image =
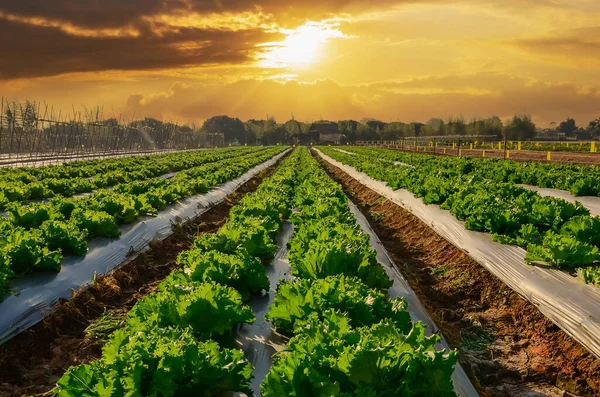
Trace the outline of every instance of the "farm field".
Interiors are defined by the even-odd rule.
[[[437,204],[465,223],[465,227],[469,230],[491,233],[495,241],[520,246],[527,250],[526,262],[542,262],[576,274],[587,283],[600,284],[600,268],[594,265],[600,258],[600,241],[596,241],[600,227],[600,217],[590,215],[590,211],[579,202],[571,203],[560,198],[549,196],[544,197],[519,185],[525,185],[569,191],[574,196],[591,196],[598,197],[600,185],[600,169],[596,167],[569,165],[543,164],[533,162],[525,163],[491,159],[439,157],[378,149],[354,148],[341,150],[322,148],[325,153],[368,174],[378,180],[384,181],[394,189],[407,189],[426,204]]]
[[[0,271],[0,290],[5,294],[9,288],[10,280],[31,273],[42,271],[60,271],[63,257],[69,255],[84,256],[87,251],[87,240],[98,237],[115,238],[120,236],[119,225],[133,223],[141,215],[154,215],[176,201],[195,194],[207,192],[211,187],[229,180],[281,152],[282,148],[243,148],[170,154],[163,157],[111,159],[80,163],[70,163],[58,166],[13,170],[2,174],[2,195],[7,216],[0,219],[0,228],[3,239],[0,249],[2,264]],[[69,197],[77,193],[92,193],[81,197]]]
[[[587,150],[581,150],[558,144],[552,145],[546,143],[534,144],[521,142],[521,148],[515,143],[507,142],[507,156],[510,160],[527,162],[532,161],[543,163],[585,165],[600,165],[600,157],[597,152],[590,152],[590,144],[587,145]],[[464,143],[452,145],[438,144],[434,147],[433,142],[420,142],[416,144],[404,142],[386,142],[382,144],[367,142],[356,142],[361,147],[375,147],[393,149],[409,152],[432,154],[442,156],[466,156],[476,158],[490,158],[505,159],[504,143],[480,143],[476,144]]]
[[[0,397],[600,397],[600,51],[600,0],[468,1],[372,1],[26,0],[0,3]]]
[[[377,215],[368,208],[391,203],[322,159],[321,152],[360,168],[370,164],[383,175],[396,177],[395,182],[429,187],[428,195],[453,193],[452,168],[470,170],[455,177],[484,185],[488,180],[503,186],[515,183],[500,181],[498,165],[464,165],[438,164],[427,159],[378,149],[321,147],[317,149],[276,147],[254,148],[247,147],[175,154],[163,164],[177,164],[177,169],[161,168],[148,176],[94,188],[90,196],[16,201],[8,204],[9,221],[32,234],[52,218],[24,227],[10,211],[11,206],[42,208],[50,214],[57,202],[83,202],[87,211],[103,212],[104,197],[115,195],[135,210],[130,221],[142,215],[160,215],[165,206],[153,207],[153,213],[140,211],[144,195],[162,189],[179,192],[168,204],[203,193],[262,164],[267,164],[224,200],[192,219],[174,224],[171,236],[91,283],[57,304],[44,320],[0,347],[0,395],[16,396],[39,393],[62,396],[183,395],[214,395],[313,396],[325,394],[330,396],[429,395],[560,395],[565,392],[588,396],[600,391],[600,361],[505,284],[447,243],[418,219],[412,220],[414,235],[388,222],[398,222],[399,207]],[[539,198],[530,208],[544,208],[543,213],[572,211],[586,226],[593,218],[579,206]],[[429,232],[430,250],[445,242],[448,250],[421,260],[421,270],[406,265],[418,256],[416,247]],[[478,282],[488,291],[477,305],[452,293],[467,294]],[[136,172],[144,172],[143,158],[124,160],[124,166],[104,165],[107,169],[129,166]],[[106,212],[120,228],[128,211]],[[565,184],[577,179],[577,169],[563,169]],[[490,312],[504,318],[502,333]],[[468,265],[461,270],[454,259],[442,259],[446,254]],[[86,173],[103,175],[97,163]],[[432,298],[443,287],[448,299]],[[546,234],[541,221],[531,225]],[[528,184],[542,185],[530,175]],[[59,167],[79,168],[76,162]],[[56,220],[69,225],[71,217]],[[403,212],[404,223],[413,215]]]
[[[531,302],[549,319],[598,356],[597,323],[587,321],[597,317],[600,297],[597,287],[593,286],[593,274],[597,271],[596,258],[588,258],[588,262],[578,265],[579,256],[585,252],[581,247],[587,247],[591,253],[597,253],[597,247],[583,239],[581,234],[569,232],[569,225],[584,219],[587,226],[579,228],[591,232],[598,217],[590,216],[588,209],[578,202],[572,203],[550,196],[542,197],[535,192],[536,186],[526,185],[527,190],[510,182],[502,182],[506,177],[527,178],[529,169],[533,168],[532,176],[555,172],[554,187],[561,187],[580,170],[591,176],[593,169],[588,171],[564,166],[557,169],[547,169],[550,165],[510,162],[486,159],[454,158],[412,154],[382,149],[321,147],[317,151],[327,164],[358,180],[361,186],[375,191],[418,218],[445,239],[468,255],[515,292]],[[512,225],[528,225],[539,237],[527,243],[524,235],[517,235],[510,241],[505,233]],[[529,177],[528,184],[543,185],[546,180]],[[549,236],[562,240],[562,244],[548,244]],[[576,268],[581,280],[574,277]],[[467,215],[460,218],[458,210]],[[582,288],[583,281],[591,284]],[[538,255],[534,260],[531,251]]]

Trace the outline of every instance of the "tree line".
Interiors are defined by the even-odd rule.
[[[216,144],[263,144],[267,145],[296,143],[301,144],[319,141],[319,131],[325,125],[327,132],[340,133],[340,143],[347,142],[385,140],[383,141],[399,140],[404,137],[451,136],[463,136],[488,135],[490,140],[500,140],[504,139],[525,141],[535,139],[559,140],[564,139],[600,139],[600,118],[593,121],[586,127],[578,127],[572,117],[559,124],[552,123],[550,128],[539,129],[528,115],[516,115],[510,119],[503,122],[499,117],[473,119],[468,121],[463,118],[452,118],[445,120],[438,118],[431,119],[425,123],[415,122],[407,123],[395,121],[386,122],[370,118],[359,120],[341,120],[337,121],[321,120],[309,123],[291,119],[281,124],[272,117],[260,120],[252,119],[244,122],[239,119],[226,116],[216,116],[206,120],[200,129],[200,133],[212,139],[206,139]]]

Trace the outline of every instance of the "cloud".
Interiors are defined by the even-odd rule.
[[[264,118],[266,114],[273,115],[280,121],[290,119],[292,112],[298,120],[314,120],[322,117],[334,120],[351,118],[374,117],[385,120],[424,121],[434,117],[463,116],[467,118],[497,115],[505,119],[516,113],[524,113],[532,115],[535,121],[543,125],[573,116],[582,124],[600,115],[600,88],[591,88],[584,91],[571,84],[552,84],[532,81],[524,78],[497,74],[493,76],[473,74],[462,76],[435,76],[400,83],[394,82],[354,86],[344,86],[327,79],[310,84],[303,84],[293,81],[282,83],[270,80],[261,81],[248,80],[227,84],[177,84],[167,91],[152,95],[131,95],[127,103],[126,111],[181,120],[200,121],[215,115],[225,114],[243,119]],[[490,92],[472,93],[464,87],[475,86]],[[415,89],[421,89],[423,93],[415,95]],[[487,79],[492,82],[490,86],[483,84]],[[433,86],[437,88],[434,93],[428,88]]]
[[[222,0],[216,1],[194,0],[105,0],[99,1],[77,0],[44,1],[34,0],[5,1],[0,7],[0,11],[17,16],[26,17],[46,18],[71,23],[90,28],[114,28],[133,24],[145,17],[151,17],[163,15],[184,16],[194,13],[202,15],[209,13],[244,12],[262,11],[266,13],[279,15],[296,20],[303,20],[307,18],[317,18],[328,15],[344,12],[361,11],[378,8],[385,8],[395,4],[408,3],[417,3],[417,0],[381,0],[377,2],[361,0],[338,0],[324,1],[299,0],[291,1],[269,0]]]
[[[596,67],[600,65],[600,26],[595,26],[558,32],[545,37],[524,38],[515,40],[511,43],[519,48],[528,52],[552,58],[556,60],[578,65],[583,66],[581,61],[585,61]]]
[[[42,26],[0,19],[0,45],[2,52],[0,59],[0,79],[47,76],[73,72],[88,72],[110,70],[146,70],[222,64],[243,64],[253,60],[257,44],[280,39],[280,34],[266,32],[261,29],[231,30],[193,28],[194,27],[173,27],[156,23],[152,24],[138,25],[139,36],[96,37],[87,35],[73,35],[53,26]]]
[[[593,1],[575,0],[460,0],[334,0],[325,1],[309,0],[294,0],[290,1],[272,0],[106,0],[99,1],[79,0],[59,0],[51,1],[29,0],[20,0],[16,1],[5,1],[0,6],[0,11],[22,17],[46,18],[74,24],[88,28],[115,28],[133,24],[143,18],[163,15],[186,16],[195,13],[202,15],[213,13],[240,12],[254,12],[258,11],[304,22],[305,18],[316,19],[343,13],[361,13],[373,10],[388,10],[396,5],[415,4],[455,4],[468,2],[511,9],[523,9],[523,7],[566,8],[579,7],[586,10],[596,10],[600,9]]]
[[[417,67],[428,67],[437,62],[449,62],[451,57],[463,55],[479,45],[469,38],[484,39],[508,34],[521,28],[489,9],[509,8],[515,13],[518,8],[526,16],[525,8],[566,9],[568,0],[488,0],[483,3],[472,0],[369,0],[334,0],[330,1],[300,0],[287,1],[273,0],[106,0],[99,1],[75,0],[41,1],[37,0],[3,1],[0,7],[0,41],[3,51],[0,61],[0,79],[48,76],[67,73],[112,70],[154,70],[223,64],[247,64],[260,52],[266,50],[256,45],[277,40],[281,37],[273,32],[282,27],[295,28],[309,20],[318,21],[324,18],[346,18],[342,32],[362,37],[365,46],[377,46],[380,56],[390,58],[390,54],[415,59]],[[544,37],[512,43],[521,48],[548,53],[553,43]],[[592,52],[594,43],[580,39],[561,42],[562,46],[575,53]],[[439,42],[438,49],[422,49],[425,37],[431,45]],[[416,50],[402,47],[408,42],[415,43]],[[448,42],[450,38],[464,40],[464,44]],[[589,3],[584,0],[570,0],[580,5]],[[402,48],[392,49],[390,45],[399,43]],[[433,51],[450,52],[450,57]],[[399,8],[410,13],[396,13]],[[352,49],[344,48],[344,53],[351,53]],[[481,53],[483,44],[475,50]],[[457,45],[459,52],[451,53]],[[481,58],[490,59],[488,53]]]

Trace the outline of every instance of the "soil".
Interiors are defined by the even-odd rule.
[[[600,165],[600,154],[581,152],[560,152],[552,151],[550,160],[547,159],[547,151],[521,150],[522,151],[510,150],[509,159],[516,161],[534,161],[544,163],[562,163],[588,165]],[[461,150],[462,156],[495,158],[504,158],[504,150],[474,149],[463,149]],[[452,156],[458,156],[460,150],[449,148],[442,148],[438,147],[435,152],[430,148],[421,147],[417,152],[419,153]],[[374,147],[384,148],[409,152],[415,152],[414,147],[406,146],[403,149],[394,147],[393,145],[379,145]]]
[[[459,361],[482,396],[600,396],[600,361],[548,319],[531,304],[522,298],[472,259],[438,235],[423,222],[399,206],[366,187],[341,170],[321,160],[331,177],[342,185],[346,194],[356,203],[367,218],[401,272],[414,290],[452,347],[459,349]]]
[[[278,163],[263,171],[241,186],[225,200],[194,220],[174,224],[172,235],[163,240],[152,242],[149,247],[134,258],[122,264],[109,273],[97,277],[92,285],[74,292],[71,299],[58,302],[53,313],[37,324],[0,347],[0,397],[12,397],[45,393],[52,389],[56,382],[69,367],[100,358],[104,340],[86,336],[85,329],[96,320],[108,312],[123,317],[139,299],[154,291],[159,283],[178,267],[176,260],[179,253],[189,248],[199,234],[216,232],[227,220],[230,210],[243,196],[256,190],[263,179],[273,174],[282,159]]]

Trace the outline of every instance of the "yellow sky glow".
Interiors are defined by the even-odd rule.
[[[282,2],[262,1],[252,5],[224,0],[217,3],[186,0],[180,9],[166,8],[161,0],[127,1],[106,12],[94,2],[60,1],[36,13],[16,2],[0,8],[0,33],[8,39],[0,61],[0,95],[8,99],[33,99],[52,104],[57,109],[102,106],[107,114],[128,117],[132,114],[196,122],[221,113],[245,119],[274,115],[282,123],[293,115],[302,120],[376,117],[384,120],[425,121],[434,117],[510,117],[516,113],[527,113],[541,126],[573,116],[581,126],[600,115],[600,3],[595,0],[508,0],[418,1],[392,0],[311,2],[303,1]]]
[[[334,24],[309,22],[295,29],[280,29],[279,31],[286,35],[285,39],[279,42],[265,43],[260,46],[264,47],[268,50],[261,54],[256,66],[266,68],[285,68],[293,70],[299,68],[306,68],[316,64],[326,56],[326,44],[332,39],[347,38]]]

